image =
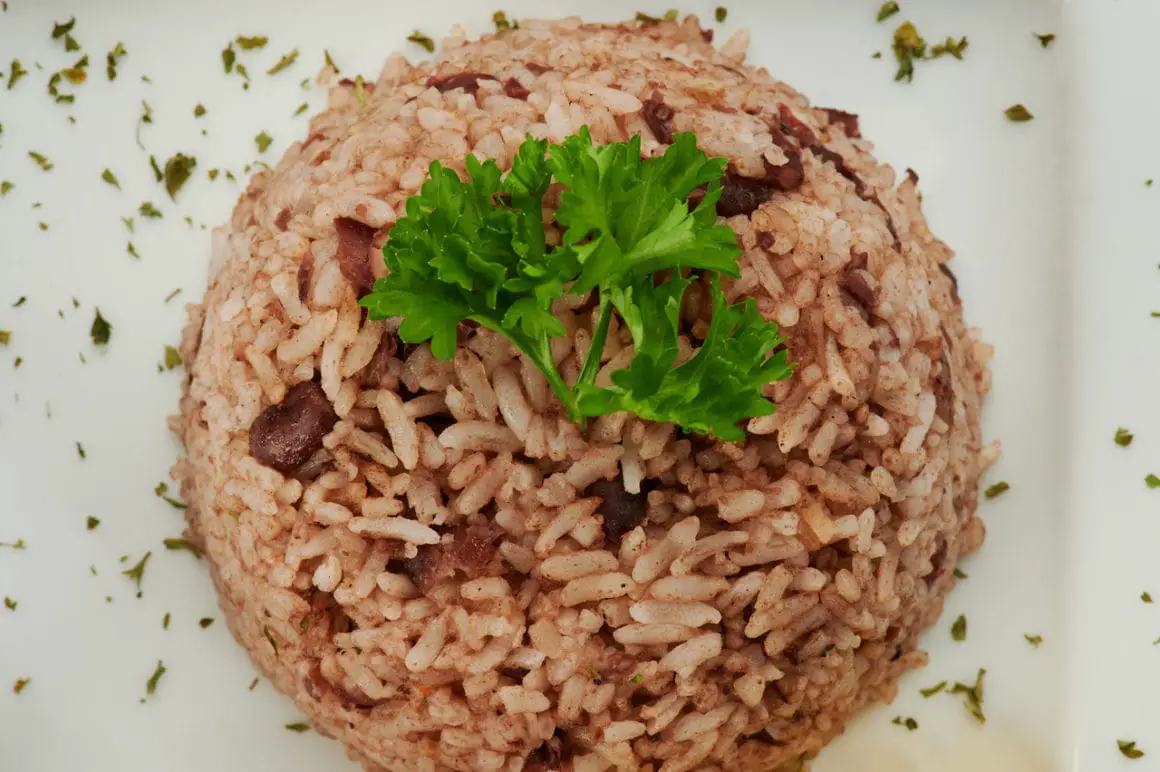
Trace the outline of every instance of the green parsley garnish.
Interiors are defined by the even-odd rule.
[[[146,694],[150,696],[154,694],[161,678],[167,670],[160,659],[157,664],[157,665],[153,673],[149,678],[146,684]]]
[[[47,223],[42,221],[41,220],[38,224],[39,229],[43,231],[47,231],[49,227]]]
[[[195,118],[199,118],[205,115],[207,111],[205,107],[200,103],[198,103],[193,110],[193,114]]]
[[[1154,474],[1150,473],[1145,477],[1146,486],[1150,489],[1160,488],[1160,477]]]
[[[417,44],[429,53],[433,53],[435,49],[435,43],[430,37],[417,30],[407,37],[407,41]]]
[[[291,117],[296,117],[302,114],[307,111],[309,107],[308,103],[303,102],[295,111]]]
[[[10,67],[10,73],[7,86],[7,90],[12,90],[18,80],[30,72],[23,67],[18,59],[12,59]]]
[[[250,50],[261,49],[268,43],[268,36],[239,36],[234,40],[242,50]]]
[[[110,341],[112,325],[101,315],[99,308],[96,308],[94,318],[90,330],[90,334],[92,341],[95,345],[105,345]]]
[[[154,156],[150,155],[148,160],[156,182],[160,182],[164,179],[164,175]]]
[[[138,211],[139,215],[147,218],[156,219],[162,218],[163,216],[162,212],[155,207],[151,202],[144,202],[139,206]]]
[[[5,181],[0,182],[0,196],[7,195],[15,186],[15,184],[8,180],[3,180]]]
[[[956,567],[953,572],[954,576],[959,579],[967,579],[968,575],[963,571],[960,568]]]
[[[269,147],[273,140],[267,132],[263,131],[255,137],[255,141],[258,148],[259,153],[264,153]]]
[[[1022,104],[1015,104],[1005,110],[1004,113],[1008,120],[1014,122],[1027,122],[1034,118],[1033,114]]]
[[[1134,434],[1124,427],[1120,427],[1116,429],[1114,436],[1114,440],[1116,444],[1122,447],[1126,447],[1130,446],[1134,438]]]
[[[1145,181],[1145,186],[1150,188],[1153,184],[1154,180],[1150,178]]]
[[[285,725],[285,729],[293,732],[300,733],[308,731],[310,727],[305,723],[299,722],[297,723],[290,723]]]
[[[141,149],[145,149],[143,143],[141,142],[140,133],[143,124],[153,124],[152,109],[147,101],[142,100],[142,114],[138,122],[136,129],[136,143]]]
[[[337,64],[335,63],[328,50],[324,49],[324,64],[334,70],[335,74],[339,74],[341,71]]]
[[[11,331],[7,330],[0,329],[0,345],[8,345],[11,339]]]
[[[108,184],[120,189],[120,185],[118,180],[114,173],[110,170],[106,168],[100,178]]]
[[[965,615],[960,615],[953,623],[951,629],[951,635],[952,639],[958,642],[965,641],[967,636],[967,620]]]
[[[159,482],[158,484],[154,489],[154,494],[165,501],[175,508],[180,509],[185,509],[187,505],[167,495],[168,493],[168,485],[164,482]]]
[[[249,685],[248,688],[249,691],[253,691],[259,684],[260,680],[258,677],[255,677]]]
[[[99,526],[101,522],[101,520],[93,516],[88,516],[86,520],[86,530],[93,530]]]
[[[493,13],[492,18],[493,24],[495,25],[497,33],[503,32],[513,28],[513,23],[509,21],[504,11],[500,10]],[[518,27],[518,23],[514,26]]]
[[[1141,758],[1145,755],[1144,752],[1136,747],[1136,741],[1117,740],[1117,745],[1119,750],[1126,758],[1134,760]]]
[[[212,181],[216,180],[216,179],[220,172],[218,168],[214,168],[207,171],[208,180]]]
[[[644,680],[644,675],[641,673],[635,673],[628,681],[633,684],[638,684]]]
[[[164,169],[164,181],[166,190],[172,200],[175,200],[175,196],[190,177],[196,165],[196,158],[187,156],[181,153],[177,153],[166,162]]]
[[[738,276],[736,237],[728,226],[717,224],[716,211],[726,159],[708,159],[691,133],[677,134],[663,156],[641,159],[639,135],[628,142],[594,146],[586,127],[559,146],[530,138],[522,144],[506,177],[494,162],[467,157],[468,182],[436,161],[430,165],[430,178],[406,204],[407,215],[396,223],[384,252],[389,272],[361,302],[374,319],[403,316],[399,334],[406,343],[430,342],[433,355],[450,361],[457,347],[457,325],[468,318],[509,338],[539,369],[573,421],[624,411],[730,441],[744,438],[739,422],[774,412],[774,405],[761,395],[765,384],[790,377],[791,370],[776,325],[763,319],[752,299],[727,306],[718,275]],[[562,322],[552,314],[552,304],[567,292],[582,295],[598,294],[598,317],[587,356],[574,383],[567,382],[553,361],[551,339],[567,334]],[[699,279],[705,286],[713,315],[704,341],[692,357],[678,366],[680,309],[686,289]],[[595,383],[613,314],[617,314],[633,338],[635,357],[603,387]],[[553,180],[564,188],[555,220],[565,229],[560,246],[546,247],[541,201]],[[690,212],[687,196],[700,186],[708,186],[703,200]]]
[[[12,611],[16,610],[19,603],[10,597],[6,596],[4,598],[4,606],[8,609]]]
[[[163,302],[167,304],[175,298],[182,292],[182,288],[177,288],[169,293],[165,298]]]
[[[54,166],[52,162],[47,157],[40,153],[33,151],[28,151],[28,156],[44,171],[50,171]]]
[[[945,55],[949,55],[959,60],[963,60],[963,54],[968,46],[968,41],[965,35],[957,41],[950,37],[947,37],[944,43],[935,45],[931,48],[930,59],[938,58]]]
[[[231,42],[221,53],[221,57],[225,73],[229,74],[233,71],[236,60],[236,55]]]
[[[115,80],[117,75],[117,66],[120,59],[124,57],[127,53],[122,43],[118,42],[116,46],[106,54],[106,69],[107,79],[111,81]]]
[[[983,696],[983,680],[986,673],[985,669],[979,668],[974,685],[967,685],[957,681],[950,689],[949,694],[964,694],[965,706],[970,714],[981,724],[985,723],[985,716],[982,710]]]
[[[70,68],[65,68],[59,71],[71,84],[76,85],[84,83],[87,79],[88,56],[84,55]]]
[[[182,365],[182,357],[176,348],[170,345],[166,345],[164,349],[164,365],[167,370],[171,370]]]
[[[274,75],[291,66],[297,59],[299,51],[296,47],[290,52],[282,56],[276,64],[266,71],[267,76]]]
[[[189,551],[196,558],[200,558],[202,551],[184,538],[164,538],[163,544],[167,550],[176,551],[182,550]]]
[[[894,80],[899,81],[905,80],[909,82],[913,80],[914,66],[914,60],[920,60],[926,57],[926,42],[918,33],[912,22],[907,21],[898,27],[894,33],[892,47],[899,67]]]
[[[988,487],[984,492],[984,497],[989,500],[997,497],[1008,491],[1010,489],[1010,485],[1004,481],[1000,481]]]
[[[137,590],[137,597],[141,597],[142,593],[141,586],[147,561],[152,554],[148,550],[137,564],[130,568],[120,572],[136,584]]]
[[[66,22],[62,23],[54,23],[52,33],[52,39],[55,40],[65,37],[65,51],[79,50],[79,46],[70,34],[76,23],[75,15]]]
[[[727,8],[723,6],[718,6],[715,8],[714,17],[718,23],[722,23],[726,20],[728,12]]]
[[[25,678],[17,678],[13,685],[13,693],[17,695],[21,694],[25,687],[30,683],[31,679],[29,676]]]
[[[201,629],[205,629],[214,623],[214,619],[210,617],[204,617],[199,620],[198,624]]]
[[[1024,634],[1024,637],[1027,642],[1034,647],[1037,648],[1043,643],[1043,639],[1041,635]]]
[[[909,731],[915,731],[918,727],[917,721],[911,717],[904,718],[900,716],[896,716],[891,722],[892,724],[905,727]]]
[[[1152,604],[1153,600],[1150,594],[1146,591],[1141,593],[1141,600],[1146,604]]]
[[[899,4],[893,0],[883,3],[879,9],[876,18],[876,22],[881,22],[898,13],[900,10]]]
[[[15,542],[0,542],[0,547],[5,547],[17,550],[26,550],[26,544],[22,538],[18,538]]]
[[[132,241],[127,241],[127,253],[135,259],[142,259]]]
[[[169,627],[171,616],[167,611],[163,617],[163,624],[162,622],[163,629],[167,630]]]
[[[1055,39],[1056,35],[1051,33],[1045,34],[1033,33],[1034,37],[1037,38],[1042,48],[1048,48]]]
[[[944,680],[933,686],[925,689],[920,689],[920,694],[925,698],[929,698],[943,691],[947,687],[948,682]]]

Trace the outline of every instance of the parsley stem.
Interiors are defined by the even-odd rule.
[[[593,332],[589,348],[583,366],[576,383],[577,388],[582,384],[593,384],[598,371],[612,316],[613,306],[609,292],[601,290],[599,303],[600,313],[597,325]]]
[[[548,339],[534,340],[518,330],[496,325],[496,329],[509,337],[533,362],[542,372],[549,385],[565,407],[570,420],[580,422],[581,418],[577,408],[575,394],[560,374],[552,357],[551,345]],[[472,318],[484,322],[478,315]]]

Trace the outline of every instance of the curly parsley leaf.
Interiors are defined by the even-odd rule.
[[[628,410],[650,420],[671,421],[692,430],[734,440],[744,437],[737,422],[773,412],[774,406],[762,396],[764,384],[789,377],[790,368],[775,325],[765,321],[752,301],[727,306],[717,275],[736,276],[739,251],[733,231],[715,220],[725,160],[707,158],[692,134],[677,134],[664,155],[642,160],[639,139],[595,147],[586,128],[557,146],[529,137],[520,148],[506,177],[494,162],[466,158],[467,181],[436,161],[421,191],[406,202],[406,216],[397,222],[383,253],[389,272],[361,302],[374,318],[403,317],[399,335],[407,343],[430,341],[433,354],[450,360],[457,346],[457,324],[468,319],[507,336],[541,371],[573,420]],[[575,384],[566,383],[552,358],[551,339],[566,333],[551,307],[565,293],[598,295],[599,313],[588,354]],[[685,291],[696,281],[704,284],[712,299],[713,316],[704,342],[687,361],[678,364],[680,310]],[[612,373],[610,387],[595,383],[612,315],[618,314],[633,337],[635,356],[627,368]],[[552,181],[563,185],[555,221],[565,229],[558,247],[546,247],[541,202]],[[702,186],[706,194],[691,212],[688,195]]]

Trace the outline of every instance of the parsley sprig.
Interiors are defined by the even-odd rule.
[[[420,192],[406,202],[406,216],[395,224],[383,252],[389,272],[361,302],[372,318],[403,317],[399,335],[407,343],[430,341],[433,354],[451,360],[457,346],[457,325],[467,319],[507,336],[541,371],[573,421],[624,411],[730,441],[744,438],[739,421],[772,413],[775,406],[762,395],[765,384],[789,377],[791,370],[776,324],[764,320],[752,299],[729,305],[720,286],[720,274],[737,278],[739,249],[732,229],[717,222],[716,211],[726,159],[708,159],[691,133],[675,134],[673,143],[662,156],[642,160],[639,135],[627,142],[595,146],[586,127],[559,145],[528,137],[520,148],[506,177],[494,162],[466,158],[467,181],[435,161]],[[551,340],[567,333],[552,307],[567,293],[586,295],[596,292],[598,306],[591,344],[576,382],[568,384],[552,358]],[[698,280],[706,286],[713,310],[705,340],[690,358],[678,363],[680,310],[687,289]],[[595,385],[613,315],[617,315],[633,337],[634,357],[626,368],[611,373],[611,386]],[[545,238],[542,201],[552,182],[563,186],[555,222],[564,229],[560,245],[549,248]],[[689,195],[702,187],[705,195],[693,207]]]

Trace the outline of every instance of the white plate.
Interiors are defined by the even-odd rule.
[[[0,354],[0,541],[26,540],[25,552],[0,548],[0,593],[20,602],[16,613],[0,609],[0,769],[36,772],[139,770],[287,772],[352,769],[336,743],[282,728],[301,717],[265,683],[249,692],[253,671],[220,622],[200,630],[198,618],[220,616],[203,565],[159,544],[182,529],[181,516],[152,493],[179,451],[163,427],[176,402],[179,374],[156,372],[165,344],[176,342],[186,302],[204,288],[210,227],[225,219],[241,187],[204,176],[212,166],[235,171],[257,157],[254,135],[267,130],[275,139],[267,160],[305,133],[306,117],[290,117],[304,99],[317,110],[325,95],[298,83],[318,70],[326,47],[346,73],[376,73],[383,58],[416,27],[437,36],[456,20],[481,33],[493,9],[468,2],[385,3],[284,1],[178,3],[41,4],[11,0],[0,21],[4,52],[34,71],[14,91],[0,91],[0,176],[17,184],[0,202],[0,327],[14,334]],[[904,679],[897,702],[864,715],[817,763],[816,771],[881,770],[1160,770],[1159,652],[1160,614],[1141,603],[1160,529],[1142,482],[1160,411],[1139,366],[1149,309],[1160,308],[1159,250],[1149,236],[1160,189],[1145,190],[1143,179],[1160,170],[1156,152],[1138,158],[1160,116],[1160,99],[1116,75],[1156,71],[1160,10],[1142,0],[1078,1],[903,2],[904,14],[876,25],[877,1],[800,0],[776,3],[732,2],[718,40],[742,25],[754,30],[751,58],[822,104],[853,110],[883,159],[918,171],[933,229],[960,252],[955,264],[969,317],[998,348],[985,431],[1006,449],[990,480],[1010,480],[1011,492],[982,506],[989,539],[925,640],[931,666]],[[969,35],[967,60],[921,63],[911,84],[894,84],[890,32],[908,17],[929,40]],[[73,107],[52,104],[44,88],[49,73],[76,60],[48,33],[75,11],[75,36],[94,63]],[[956,697],[920,698],[917,689],[944,680],[968,680],[987,667],[986,728],[975,726]],[[195,175],[175,206],[153,180],[147,154],[163,159],[180,150],[199,158]],[[255,81],[249,91],[222,72],[219,51],[237,34],[269,34],[266,50],[243,55]],[[622,2],[588,0],[553,4],[556,12],[610,20],[626,15]],[[96,305],[114,326],[111,346],[95,351],[88,334]],[[164,210],[163,221],[137,220],[134,235],[119,221],[147,199]],[[152,550],[141,599],[120,573]],[[104,54],[121,40],[128,51],[113,85],[104,78]],[[1130,763],[1115,750],[1116,739],[1137,739],[1149,756]],[[296,65],[274,78],[262,72],[295,46],[302,52]],[[1002,110],[1019,101],[1037,116],[1031,124],[1009,124]],[[158,659],[168,668],[154,697],[138,703]],[[521,0],[503,4],[513,18],[544,13],[542,4]],[[968,641],[952,643],[947,628],[960,612],[969,618]],[[1129,451],[1110,441],[1121,423],[1141,430]],[[153,107],[154,123],[140,127],[144,152],[133,141],[143,98]],[[46,154],[56,166],[45,174],[25,156],[30,149]],[[888,723],[896,715],[916,717],[921,727],[913,733]],[[1060,34],[1052,48],[1042,50],[1032,32]],[[681,7],[711,20],[713,5],[699,2]],[[124,188],[114,191],[99,178],[107,166]],[[7,685],[28,675],[33,680],[18,698]],[[1042,635],[1042,648],[1031,648],[1023,633]],[[125,254],[130,238],[142,259]],[[89,514],[103,522],[86,532]]]

